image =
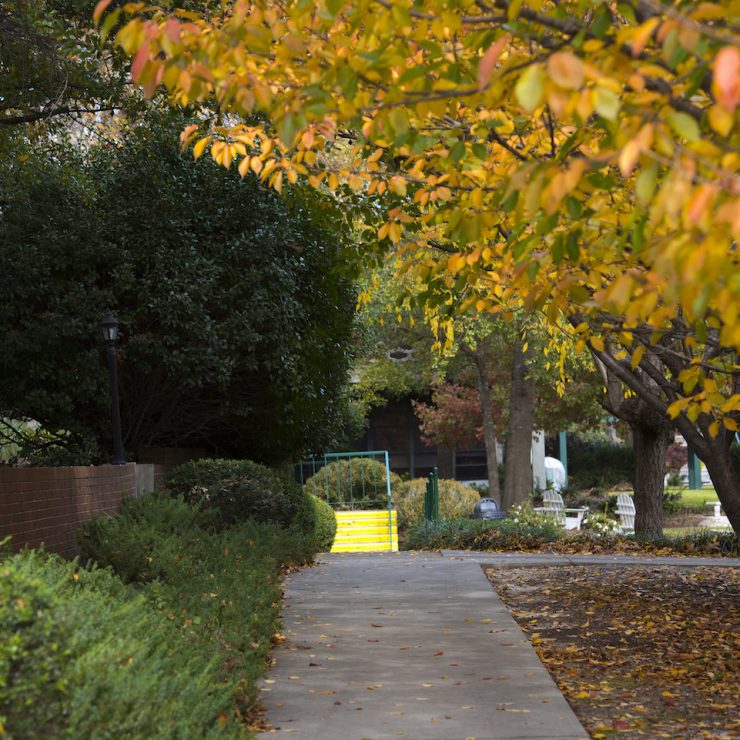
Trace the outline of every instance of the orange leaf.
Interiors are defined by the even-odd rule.
[[[504,48],[509,41],[508,34],[503,36],[490,46],[479,62],[477,76],[479,89],[481,91],[487,87],[496,64]]]
[[[718,53],[714,63],[712,89],[717,100],[725,109],[732,110],[740,103],[740,50],[733,46],[726,46]]]
[[[582,86],[584,78],[584,68],[582,60],[575,55],[566,51],[551,54],[547,62],[547,71],[551,79],[559,86],[568,89],[578,89]]]
[[[93,22],[97,25],[102,15],[111,2],[111,0],[99,0],[95,7],[93,14]]]
[[[131,74],[132,79],[137,81],[145,65],[149,58],[149,42],[145,41],[139,48],[132,63]]]
[[[648,20],[639,27],[632,39],[631,49],[633,57],[637,57],[645,47],[650,39],[655,29],[660,21],[656,16]]]

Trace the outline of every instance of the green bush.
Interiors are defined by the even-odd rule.
[[[341,460],[328,464],[307,480],[304,487],[307,492],[320,498],[328,501],[340,508],[355,505],[365,506],[369,508],[383,508],[387,506],[387,484],[385,464],[365,457],[360,457],[347,460]],[[390,472],[391,494],[394,502],[402,479],[397,474]]]
[[[546,522],[539,525],[518,524],[508,519],[489,521],[481,520],[457,519],[437,523],[423,522],[411,528],[407,534],[406,548],[426,550],[455,549],[489,551],[526,550],[534,549],[543,544],[554,542],[562,536],[562,531],[552,523]]]
[[[569,486],[576,489],[609,488],[620,483],[633,481],[635,465],[634,451],[631,447],[606,440],[583,438],[568,434],[568,464]]]
[[[4,561],[0,566],[0,715],[9,737],[191,737],[238,736],[243,734],[232,709],[233,681],[223,676],[218,665],[218,651],[209,643],[187,633],[180,620],[152,607],[149,599],[121,583],[109,570],[80,570],[77,564],[28,550]]]
[[[290,526],[295,518],[306,510],[301,511],[302,497],[295,487],[267,467],[247,460],[229,460],[203,459],[186,463],[174,469],[167,477],[166,488],[173,497],[182,496],[186,502],[218,511],[221,523],[227,525],[250,519],[261,522],[275,523],[285,527]]]
[[[280,593],[279,575],[282,567],[309,562],[317,548],[314,537],[274,525],[249,520],[215,532],[201,526],[200,514],[182,501],[162,499],[153,494],[126,502],[119,517],[97,519],[84,525],[81,546],[83,555],[111,568],[124,579],[135,583],[156,611],[179,626],[183,637],[205,646],[229,675],[240,676],[235,692],[240,712],[254,712],[257,700],[256,680],[262,673],[266,664],[273,635],[278,628]],[[188,510],[192,517],[187,525]]]
[[[444,520],[461,518],[470,515],[480,498],[478,491],[455,480],[439,479],[439,518]],[[419,478],[403,482],[398,486],[394,500],[394,505],[398,512],[398,524],[401,529],[406,529],[421,522],[423,518],[424,501],[427,482],[427,478]]]
[[[215,531],[218,518],[217,511],[203,510],[185,503],[182,499],[170,499],[154,494],[148,494],[139,498],[125,498],[117,516],[96,517],[84,523],[77,534],[83,558],[102,565],[111,566],[122,581],[142,583],[167,577],[168,572],[176,570],[182,557],[181,545],[189,546],[188,539],[193,537],[200,538],[203,530]]]
[[[337,528],[337,522],[335,513],[332,507],[323,500],[309,493],[308,497],[315,511],[316,521],[315,537],[319,551],[324,552],[330,551],[333,544]]]

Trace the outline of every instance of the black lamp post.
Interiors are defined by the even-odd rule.
[[[126,463],[123,453],[119,397],[117,371],[117,361],[115,344],[118,338],[118,322],[109,310],[103,318],[101,323],[104,340],[107,346],[107,357],[110,379],[112,410],[113,436],[113,456],[111,463],[115,465],[121,465]]]

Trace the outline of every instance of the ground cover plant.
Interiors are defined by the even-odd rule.
[[[225,528],[217,510],[195,508],[180,500],[152,495],[138,499],[127,499],[118,517],[93,519],[84,526],[80,540],[83,557],[110,568],[126,582],[133,584],[147,596],[155,608],[180,627],[185,634],[207,642],[219,656],[224,675],[238,677],[234,694],[236,712],[243,719],[251,720],[258,708],[255,682],[264,669],[278,624],[281,597],[279,579],[281,569],[309,562],[317,547],[314,533],[246,519]]]
[[[108,570],[79,568],[79,564],[39,552],[27,551],[4,560],[0,565],[0,726],[9,737],[188,737],[239,736],[243,733],[232,709],[236,680],[220,667],[221,650],[162,606],[156,609],[150,594],[135,591]]]
[[[629,554],[735,556],[740,555],[740,542],[732,530],[721,532],[700,528],[679,535],[650,539],[639,539],[632,536],[602,533],[596,530],[566,531],[552,524],[525,517],[520,523],[510,519],[495,521],[480,521],[461,519],[437,523],[423,522],[409,530],[405,543],[405,549],[431,550],[452,549],[486,551],[516,551],[570,554],[580,553],[589,554],[625,553]]]
[[[728,738],[740,735],[740,706],[736,692],[740,677],[738,634],[740,626],[740,572],[729,568],[558,566],[521,568],[485,569],[487,576],[535,648],[579,718],[594,739],[615,736],[663,738]]]

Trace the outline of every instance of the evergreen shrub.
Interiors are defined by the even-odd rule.
[[[315,537],[318,548],[320,552],[326,552],[330,551],[333,544],[337,528],[337,522],[335,513],[332,507],[322,499],[309,493],[308,497],[314,509],[316,520]]]
[[[444,520],[455,519],[468,516],[472,513],[476,504],[481,498],[478,491],[457,481],[448,479],[440,479],[438,483],[439,491],[439,511],[440,519]],[[398,527],[404,530],[423,521],[424,501],[427,482],[427,478],[419,478],[403,482],[398,486],[394,500],[394,505],[398,512]]]
[[[301,514],[306,515],[306,506],[299,486],[295,486],[267,467],[247,460],[202,459],[185,463],[172,470],[166,480],[167,491],[174,497],[182,496],[186,502],[217,511],[222,525],[228,525],[248,519],[273,523],[286,527],[292,525],[295,518]]]
[[[620,483],[632,483],[634,479],[635,457],[632,447],[600,438],[579,437],[568,435],[568,464],[569,486],[576,489],[609,488]]]
[[[234,697],[240,713],[252,713],[257,705],[256,680],[264,670],[274,633],[278,630],[280,595],[279,577],[282,567],[309,562],[317,549],[314,536],[278,526],[249,520],[215,531],[197,509],[188,526],[187,517],[193,508],[184,502],[149,495],[126,502],[119,516],[100,518],[85,524],[80,542],[83,556],[111,569],[123,579],[136,585],[154,610],[177,625],[188,649],[191,644],[201,645],[217,659],[226,676],[238,676]]]
[[[0,719],[9,737],[236,737],[244,734],[234,715],[232,700],[236,681],[224,675],[219,666],[219,650],[198,636],[188,634],[180,615],[153,608],[149,597],[125,585],[108,570],[81,570],[77,563],[29,550],[0,563]]]

